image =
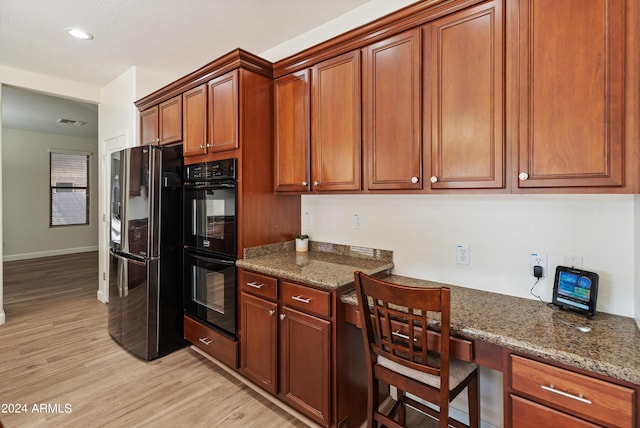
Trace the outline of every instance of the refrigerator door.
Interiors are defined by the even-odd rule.
[[[112,337],[126,349],[132,353],[146,360],[158,357],[158,295],[159,259],[137,259],[111,252],[110,272],[109,331]]]
[[[144,258],[159,256],[159,216],[160,199],[159,195],[161,180],[161,152],[159,147],[153,146],[140,146],[126,149],[112,154],[111,223],[111,248],[117,251],[134,256]]]

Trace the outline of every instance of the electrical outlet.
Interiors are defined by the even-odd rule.
[[[470,263],[470,249],[469,245],[457,245],[456,250],[456,260],[457,264],[469,265]]]
[[[312,218],[311,213],[307,211],[308,212],[304,212],[303,218],[304,218],[303,222],[305,226],[311,226],[312,224]]]
[[[535,253],[530,253],[530,274],[534,276],[534,266],[540,266],[542,269],[542,276],[545,277],[547,276],[547,255]]]
[[[354,213],[353,216],[353,229],[357,230],[361,230],[362,228],[362,217],[360,214],[356,213]]]

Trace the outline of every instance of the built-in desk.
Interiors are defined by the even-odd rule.
[[[362,415],[366,387],[362,335],[358,328],[357,301],[353,283],[353,270],[361,270],[398,284],[421,287],[438,287],[444,285],[451,287],[451,333],[456,341],[472,343],[471,356],[464,356],[467,348],[463,345],[458,347],[459,357],[472,360],[482,366],[504,372],[505,426],[518,425],[525,420],[577,423],[576,416],[607,426],[629,426],[640,428],[640,419],[637,414],[640,407],[640,331],[632,318],[600,313],[590,320],[574,313],[556,310],[539,301],[390,274],[393,265],[388,254],[381,251],[311,242],[311,252],[297,255],[290,245],[260,247],[245,253],[245,258],[237,263],[240,268],[331,292],[332,358],[332,408],[331,427],[356,426]],[[596,396],[607,396],[606,410],[567,396],[584,388]],[[540,388],[558,389],[558,385],[566,387],[565,396]],[[587,333],[577,330],[578,325],[588,327],[592,330]]]

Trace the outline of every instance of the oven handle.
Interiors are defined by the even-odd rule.
[[[187,251],[189,255],[199,260],[207,262],[213,262],[221,264],[228,266],[235,266],[235,261],[226,260],[217,258],[214,256],[204,256],[194,253],[190,251]]]
[[[212,190],[228,188],[235,188],[236,186],[235,184],[231,183],[191,183],[184,186],[189,189],[200,190]]]

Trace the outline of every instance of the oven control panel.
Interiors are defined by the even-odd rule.
[[[236,169],[237,160],[234,158],[212,161],[188,165],[185,166],[185,181],[190,182],[198,181],[199,182],[206,181],[236,179]]]

